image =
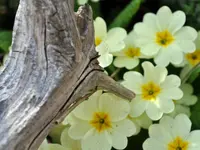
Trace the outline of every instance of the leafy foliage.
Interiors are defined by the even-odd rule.
[[[0,53],[7,53],[9,50],[9,46],[11,45],[12,33],[11,31],[1,31],[0,34]]]
[[[140,7],[140,6],[142,2],[142,0],[132,0],[119,15],[115,18],[113,22],[109,27],[109,28],[118,27],[127,27],[128,25],[131,21],[134,16],[137,12]]]

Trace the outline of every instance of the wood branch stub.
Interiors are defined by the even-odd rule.
[[[36,150],[48,133],[50,129],[68,113],[79,103],[94,92],[99,86],[105,89],[131,100],[135,94],[117,84],[110,78],[104,74],[102,68],[100,68],[96,59],[98,54],[95,51],[93,21],[91,8],[87,5],[81,7],[77,13],[74,13],[74,0],[21,0],[16,16],[13,33],[12,48],[8,58],[4,66],[0,71],[0,133],[1,137],[0,142],[0,150]]]

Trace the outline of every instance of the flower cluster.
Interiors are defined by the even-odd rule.
[[[191,127],[192,123],[189,118],[191,114],[190,106],[197,104],[197,96],[193,95],[194,91],[192,84],[184,83],[181,79],[193,68],[200,63],[200,34],[193,28],[189,26],[184,26],[186,19],[185,13],[181,11],[172,12],[167,6],[163,6],[158,10],[156,14],[150,13],[145,14],[142,22],[135,24],[132,31],[127,34],[126,30],[120,27],[111,28],[108,31],[106,23],[101,17],[97,17],[94,21],[96,51],[98,52],[99,56],[98,60],[101,67],[110,72],[109,67],[117,69],[110,73],[116,75],[122,67],[123,69],[123,74],[117,78],[121,85],[134,92],[137,96],[130,102],[106,91],[98,90],[87,99],[75,108],[65,119],[62,123],[67,127],[61,132],[60,139],[60,144],[54,144],[44,141],[39,150],[98,150],[125,149],[128,144],[128,138],[140,134],[140,130],[148,130],[150,136],[143,142],[143,150],[200,150],[200,130],[191,131]],[[171,73],[168,66],[176,68],[183,68],[180,74]]]

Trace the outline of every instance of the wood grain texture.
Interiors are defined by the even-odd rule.
[[[0,150],[36,150],[47,135],[49,131],[55,124],[60,122],[64,117],[68,113],[83,100],[97,90],[97,88],[102,88],[108,90],[125,98],[130,99],[134,97],[133,93],[116,83],[103,72],[102,68],[100,68],[96,59],[97,55],[94,44],[94,33],[92,13],[91,8],[87,5],[80,7],[77,13],[74,13],[74,0],[21,0],[16,16],[13,33],[12,48],[8,58],[4,66],[0,71],[0,136]]]

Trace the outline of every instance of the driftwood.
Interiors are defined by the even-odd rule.
[[[11,51],[7,60],[4,66],[0,71],[0,150],[36,150],[47,135],[50,129],[56,124],[62,121],[63,117],[73,109],[79,103],[94,92],[98,87],[113,92],[118,95],[128,99],[132,99],[134,94],[121,86],[105,74],[96,61],[97,55],[94,44],[94,34],[92,12],[90,7],[86,5],[79,8],[78,12],[74,13],[74,0],[21,0],[16,16],[13,34],[12,45]]]

